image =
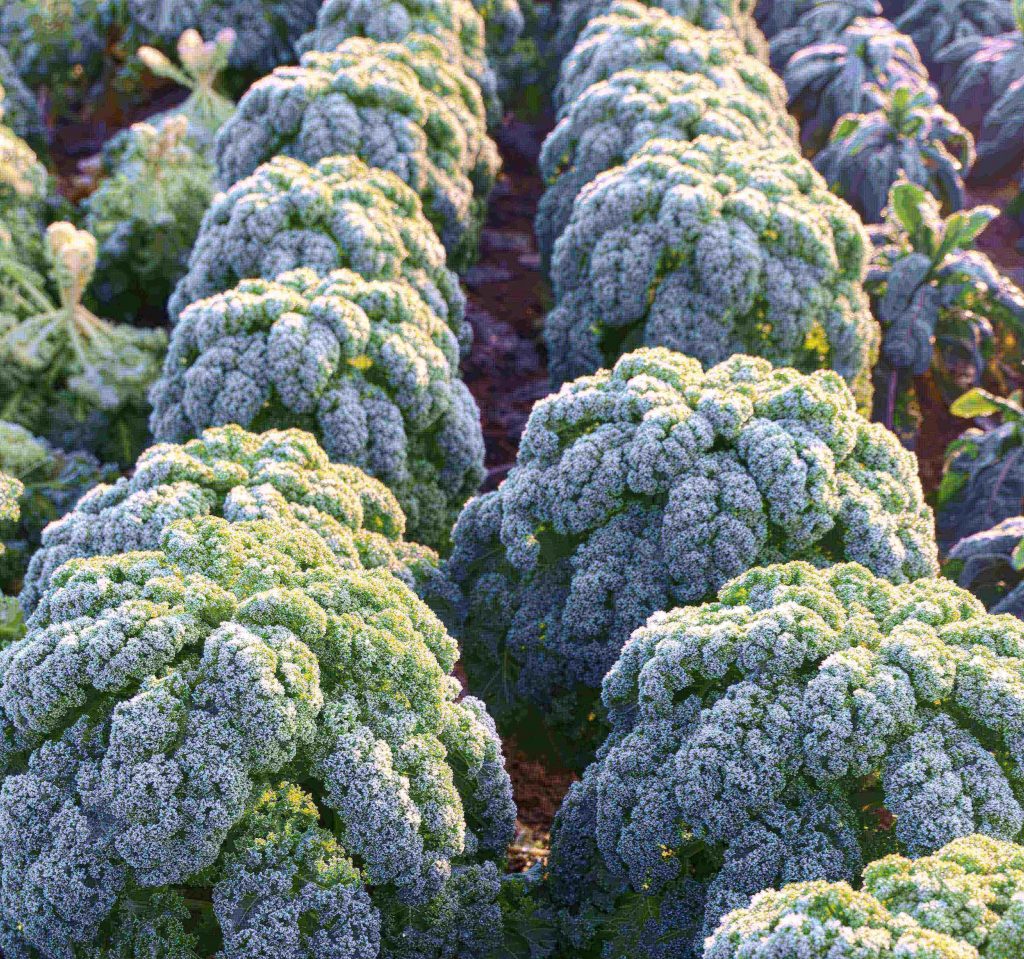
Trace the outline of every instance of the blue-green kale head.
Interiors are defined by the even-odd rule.
[[[356,467],[332,463],[311,434],[295,429],[251,433],[234,424],[205,430],[200,436],[181,445],[166,443],[153,446],[141,454],[131,477],[93,487],[64,518],[45,527],[41,547],[32,558],[20,598],[26,615],[33,613],[45,595],[57,570],[68,560],[158,549],[167,528],[175,521],[213,516],[233,522],[271,520],[301,525],[320,538],[337,566],[356,568],[384,567],[412,587],[437,561],[431,550],[404,541],[405,517],[393,495],[383,485]]]
[[[349,270],[335,271],[322,278],[308,268],[280,275],[276,281],[246,280],[230,291],[192,304],[182,313],[172,335],[163,375],[151,392],[153,434],[159,441],[180,442],[208,427],[234,423],[253,429],[303,427],[314,433],[331,460],[359,466],[393,490],[405,512],[411,539],[440,548],[446,544],[459,511],[484,480],[484,445],[478,407],[459,375],[459,345],[450,328],[409,284],[401,280],[367,280]]]
[[[465,302],[457,277],[447,268],[445,250],[426,217],[418,196],[393,173],[368,166],[356,156],[333,156],[311,166],[292,158],[278,156],[216,197],[204,220],[190,260],[189,271],[175,289],[168,308],[174,322],[189,304],[232,289],[243,279],[259,278],[270,280],[300,266],[324,276],[339,268],[350,269],[367,280],[406,280],[451,327],[463,350],[468,350],[471,332],[464,318]]]
[[[863,407],[871,402],[870,370],[881,337],[862,286],[870,247],[862,222],[845,202],[835,196],[795,145],[766,147],[703,135],[691,143],[653,139],[628,162],[597,177],[577,196],[569,223],[555,245],[551,271],[557,304],[544,325],[553,381],[559,383],[613,364],[618,356],[638,346],[666,346],[712,365],[743,352],[806,371],[831,367],[849,382]]]
[[[155,39],[167,48],[172,48],[187,29],[194,29],[206,37],[212,37],[222,30],[232,29],[238,39],[233,48],[230,63],[233,68],[251,73],[266,73],[279,64],[291,61],[294,57],[294,44],[301,35],[313,27],[321,0],[126,0],[126,14],[133,33]]]
[[[796,126],[786,113],[780,113],[770,101],[749,93],[727,73],[717,80],[694,74],[626,69],[587,87],[581,95],[568,103],[558,124],[544,142],[538,162],[546,187],[537,210],[536,232],[541,252],[547,258],[571,219],[575,202],[583,188],[603,172],[626,162],[654,138],[689,142],[704,134],[763,150],[775,146],[792,148],[796,140]]]
[[[786,108],[786,92],[781,80],[764,63],[746,53],[740,40],[730,30],[706,30],[682,16],[674,16],[662,9],[631,0],[615,0],[606,13],[589,20],[572,50],[562,61],[554,97],[561,115],[588,87],[624,69],[662,72],[676,71],[690,75],[698,74],[712,80],[720,87],[745,91],[770,103],[778,114],[775,123],[782,123]]]
[[[412,591],[386,570],[344,568],[323,536],[301,524],[259,519],[238,523],[207,515],[165,527],[157,549],[70,561],[53,575],[24,637],[0,651],[0,946],[6,956],[121,959],[146,955],[191,959],[250,959],[270,955],[287,959],[484,959],[501,930],[498,864],[514,831],[515,811],[498,735],[481,702],[464,697],[452,672],[459,650],[442,625]]]
[[[497,79],[487,56],[484,19],[469,0],[380,0],[326,0],[318,10],[316,28],[301,38],[297,45],[299,53],[314,51],[332,52],[352,37],[365,37],[378,42],[401,43],[414,34],[427,35],[439,42],[445,51],[445,62],[459,65],[478,86],[487,108],[488,120],[492,125],[500,123],[502,110],[497,90]]]
[[[679,17],[705,30],[727,32],[742,39],[746,51],[767,61],[767,43],[750,14],[751,4],[743,0],[639,0],[646,6],[660,9],[673,16]],[[552,53],[558,60],[568,56],[590,21],[609,13],[619,0],[567,0],[560,5],[556,32],[552,46]]]
[[[361,37],[351,38],[329,53],[305,53],[299,66],[281,67],[252,86],[242,99],[235,114],[218,133],[216,152],[219,185],[226,189],[275,156],[290,156],[310,164],[334,155],[351,155],[403,179],[422,200],[425,212],[444,243],[454,266],[461,267],[472,258],[488,195],[501,163],[495,146],[487,134],[486,110],[478,88],[435,37],[412,35],[400,43],[381,43]]]
[[[820,565],[853,560],[896,583],[937,572],[932,514],[923,499],[914,459],[887,430],[862,418],[848,389],[836,373],[774,368],[765,359],[737,356],[704,373],[696,360],[662,348],[625,355],[611,370],[577,380],[533,408],[515,466],[500,489],[469,501],[453,533],[454,549],[429,593],[462,645],[471,688],[488,701],[504,734],[516,734],[526,748],[549,753],[576,767],[588,761],[603,732],[597,691],[629,636],[653,611],[710,599],[725,581],[758,564],[803,559]]]
[[[753,894],[792,882],[856,882],[865,864],[884,856],[923,856],[975,832],[989,848],[1024,839],[1024,624],[1012,617],[988,615],[980,601],[944,578],[927,578],[896,586],[852,562],[821,569],[799,562],[754,569],[725,585],[714,603],[658,613],[633,634],[602,686],[613,729],[582,781],[572,787],[555,821],[550,867],[551,894],[565,913],[564,935],[585,955],[701,959],[703,942],[728,911],[747,906]],[[840,947],[823,957],[928,955],[929,959],[968,959],[971,953],[846,951]],[[809,948],[709,953],[714,957],[819,957]],[[922,922],[956,922],[934,903],[921,903]],[[884,867],[875,862],[867,872],[879,878]]]
[[[918,956],[930,959],[1015,959],[1024,947],[1024,846],[976,834],[954,840],[935,853],[915,860],[893,854],[867,865],[858,892],[847,882],[803,881],[759,893],[749,905],[728,915],[706,944],[704,959],[741,959],[752,956],[799,956],[803,959],[839,959],[865,955],[877,959]]]

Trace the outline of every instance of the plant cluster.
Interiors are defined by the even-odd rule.
[[[517,464],[499,489],[469,502],[453,530],[454,550],[431,589],[432,600],[463,645],[463,659],[471,685],[489,703],[503,732],[516,734],[521,744],[557,755],[577,766],[588,759],[603,732],[596,691],[632,631],[656,610],[705,601],[727,580],[758,564],[802,558],[820,565],[852,560],[897,583],[937,572],[933,523],[916,474],[916,461],[887,430],[862,419],[843,380],[833,372],[802,373],[773,367],[765,359],[737,356],[705,372],[695,359],[663,349],[637,351],[620,359],[612,369],[573,382],[535,407],[522,438]]]
[[[659,7],[651,7],[635,0],[615,0],[606,13],[589,19],[572,49],[561,61],[558,81],[552,94],[561,114],[592,85],[608,79],[621,70],[642,70],[646,72],[676,72],[706,77],[721,88],[744,91],[771,104],[777,114],[774,124],[786,124],[786,91],[780,80],[756,58],[745,53],[742,44],[730,30],[705,30],[681,16],[674,16]]]
[[[751,15],[752,4],[742,0],[639,0],[646,6],[659,9],[709,31],[725,31],[742,39],[748,52],[766,59],[765,42]],[[552,53],[559,61],[569,54],[589,22],[608,13],[619,0],[566,0],[560,7],[556,33],[552,45]]]
[[[996,862],[1013,863],[1020,854],[1003,844],[1021,841],[1024,825],[1021,753],[1024,658],[1024,624],[1012,617],[988,615],[978,599],[946,580],[931,577],[896,586],[851,563],[820,570],[802,562],[753,569],[722,587],[715,603],[658,613],[634,633],[604,680],[602,694],[613,728],[596,761],[571,789],[555,822],[550,867],[552,892],[577,954],[658,957],[925,957],[968,959],[969,951],[940,950],[943,940],[921,933],[934,949],[887,952],[884,938],[844,942],[842,925],[863,928],[843,894],[815,907],[809,919],[830,917],[833,950],[801,922],[801,892],[792,888],[754,900],[752,911],[727,918],[705,954],[702,943],[730,910],[746,907],[755,893],[794,882],[854,882],[867,862],[889,856],[867,869],[866,894],[887,874],[892,883],[909,867],[899,856],[925,856],[972,833],[983,834],[963,851],[984,849]],[[920,925],[951,935],[957,920],[940,906],[944,896],[922,877]],[[1008,894],[1003,905],[977,903],[975,946],[981,946],[1013,899]],[[1020,908],[1013,903],[1001,934],[1020,936]],[[774,939],[773,907],[795,912]],[[915,895],[906,876],[900,891],[909,909]],[[1020,879],[1011,872],[991,893]]]
[[[975,160],[973,138],[950,113],[935,103],[929,92],[905,86],[878,94],[879,108],[871,112],[847,114],[835,125],[827,145],[815,158],[815,166],[835,193],[848,201],[868,223],[880,222],[893,185],[904,179],[923,187],[938,199],[946,213],[961,210],[967,204],[963,178]]]
[[[458,696],[456,643],[413,592],[387,571],[342,567],[324,537],[303,525],[258,518],[237,523],[206,515],[169,524],[155,549],[68,562],[54,574],[22,638],[0,651],[0,713],[4,729],[0,794],[0,945],[5,955],[175,956],[396,957],[403,959],[482,959],[501,934],[499,862],[513,833],[515,812],[499,739],[481,702]]]
[[[736,353],[748,353],[806,371],[830,367],[848,380],[863,405],[870,402],[870,368],[877,351],[878,331],[862,287],[869,243],[863,227],[849,206],[834,196],[795,145],[763,146],[704,135],[691,142],[652,139],[624,165],[601,174],[579,194],[564,232],[555,244],[551,272],[557,304],[544,326],[555,383],[597,370],[636,346],[666,346],[713,365]]]
[[[175,323],[189,304],[229,290],[244,278],[270,279],[302,266],[324,276],[339,268],[350,269],[367,280],[402,280],[412,287],[448,324],[463,348],[468,350],[470,331],[464,317],[465,300],[456,276],[447,268],[444,248],[423,213],[419,197],[392,172],[371,168],[355,156],[332,156],[312,166],[288,157],[277,157],[215,198],[203,221],[187,271],[172,295],[168,309]]]
[[[949,79],[943,72],[942,54],[949,47],[958,42],[998,36],[1014,29],[1014,18],[1012,6],[1007,0],[914,0],[907,4],[896,22],[898,29],[912,37],[929,69],[942,86]]]
[[[541,250],[549,257],[555,242],[566,230],[578,194],[601,173],[626,162],[654,136],[677,141],[692,141],[702,134],[748,144],[757,149],[793,144],[793,122],[769,101],[751,93],[742,85],[693,73],[625,69],[589,86],[577,97],[568,101],[561,120],[543,143],[539,164],[546,186],[537,214],[536,231]]]
[[[151,304],[158,304],[159,313],[187,268],[193,244],[213,194],[214,165],[191,145],[190,122],[185,112],[165,118],[159,125],[141,123],[133,125],[112,156],[113,163],[96,191],[84,201],[85,227],[98,241],[96,272],[91,294],[112,319],[125,320],[142,315]]]
[[[477,85],[486,104],[488,119],[492,124],[500,121],[501,113],[497,79],[487,55],[486,28],[484,19],[470,0],[357,0],[326,0],[318,11],[316,28],[301,38],[296,47],[301,54],[313,51],[332,52],[352,37],[364,37],[378,42],[402,43],[412,35],[432,36],[444,49],[447,63],[457,63]]]
[[[112,323],[93,314],[82,302],[96,268],[98,252],[96,238],[66,222],[53,224],[45,231],[51,286],[15,255],[0,250],[3,297],[0,312],[0,394],[4,399],[0,414],[67,449],[91,448],[104,459],[130,463],[145,440],[146,391],[158,374],[167,342],[163,331]],[[102,434],[95,443],[77,441],[88,434]]]
[[[19,77],[32,92],[44,91],[55,113],[63,113],[95,94],[98,83],[110,67],[108,49],[121,27],[120,4],[115,0],[5,0],[0,7],[0,45],[9,55]]]
[[[135,33],[152,39],[166,47],[172,47],[187,29],[197,30],[203,37],[212,37],[225,30],[231,30],[237,39],[231,50],[230,65],[237,70],[261,74],[292,59],[294,44],[314,23],[321,0],[125,0],[127,22]]]
[[[352,270],[337,270],[322,277],[310,269],[281,274],[274,280],[244,280],[230,291],[192,304],[183,311],[172,334],[163,376],[151,394],[153,435],[160,441],[181,441],[215,424],[234,423],[257,430],[302,426],[313,431],[332,460],[355,464],[384,482],[396,494],[406,514],[412,539],[435,546],[444,546],[461,507],[483,481],[484,446],[477,406],[458,374],[459,345],[451,328],[410,284],[397,279],[367,279]]]
[[[1024,846],[974,835],[956,839],[931,855],[915,860],[893,854],[870,864],[864,870],[861,889],[856,892],[848,883],[800,882],[758,894],[748,907],[730,914],[705,946],[704,959],[739,959],[754,955],[799,955],[808,959],[827,959],[841,953],[887,959],[915,955],[947,959],[1013,959],[1024,940]]]
[[[814,153],[824,145],[837,124],[845,114],[864,114],[883,109],[886,103],[885,95],[903,87],[915,92],[928,90],[928,73],[912,40],[895,29],[888,20],[874,19],[856,19],[839,33],[799,50],[785,63],[783,75],[790,99],[790,106],[800,121],[805,143]]]
[[[332,463],[311,434],[295,429],[250,433],[236,425],[208,429],[182,445],[157,444],[141,454],[131,477],[94,486],[60,521],[47,526],[26,574],[20,600],[26,615],[32,614],[48,592],[56,571],[69,560],[158,549],[166,530],[177,520],[214,516],[233,523],[263,520],[299,525],[321,540],[334,566],[368,569],[382,567],[412,587],[424,578],[437,559],[429,549],[404,541],[405,517],[393,495],[383,485],[355,467]]]
[[[883,331],[881,361],[875,369],[875,417],[910,441],[920,424],[914,379],[928,374],[947,402],[951,402],[967,388],[1001,379],[996,367],[997,354],[1012,358],[1017,349],[1012,345],[1024,334],[1024,293],[995,267],[988,257],[974,249],[974,241],[999,213],[994,207],[979,207],[943,218],[937,199],[921,187],[904,181],[894,187],[881,225],[871,230],[875,248],[866,285]]]
[[[306,53],[297,67],[281,67],[255,84],[240,101],[237,112],[218,135],[216,154],[219,186],[228,188],[274,157],[288,156],[313,164],[327,157],[342,155],[360,158],[372,168],[393,172],[411,187],[422,200],[425,213],[443,241],[454,268],[465,266],[474,254],[488,194],[500,165],[496,147],[487,135],[485,108],[478,88],[451,59],[444,46],[432,37],[412,35],[400,43],[382,43],[359,37],[348,39],[330,53]]]

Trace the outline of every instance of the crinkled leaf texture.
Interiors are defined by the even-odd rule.
[[[736,353],[748,353],[806,371],[826,367],[838,371],[851,385],[861,405],[870,405],[870,371],[880,336],[862,287],[869,242],[862,223],[846,203],[834,196],[795,146],[764,147],[703,135],[691,143],[652,139],[623,166],[598,175],[577,197],[567,226],[555,245],[551,271],[557,305],[545,322],[553,381],[559,383],[601,368],[636,346],[666,346],[713,365]]]
[[[932,959],[1010,959],[1024,949],[1024,847],[980,834],[956,839],[932,855],[913,860],[894,854],[866,866],[861,891],[855,891],[848,883],[802,882],[759,893],[749,906],[729,914],[706,945],[704,959],[740,959],[747,956],[798,955],[804,959],[868,955],[875,959],[922,956]]]
[[[456,276],[447,268],[444,248],[426,218],[419,197],[392,172],[369,167],[355,156],[332,156],[312,166],[288,157],[276,157],[216,197],[205,217],[190,260],[189,271],[175,289],[168,308],[174,322],[189,304],[233,288],[242,279],[261,278],[269,280],[301,266],[323,275],[340,268],[350,269],[368,281],[405,279],[449,325],[466,352],[471,334],[464,317],[465,300]]]
[[[154,408],[150,425],[157,440],[179,442],[210,426],[234,423],[253,429],[299,425],[312,431],[333,461],[357,465],[385,483],[400,500],[413,539],[439,548],[446,543],[460,508],[484,480],[484,446],[478,408],[458,373],[459,346],[450,328],[410,285],[400,280],[366,280],[350,270],[335,271],[322,278],[308,268],[279,275],[276,281],[246,280],[228,292],[192,304],[182,314],[174,330],[163,376],[150,395]]]
[[[1012,617],[988,615],[980,601],[947,580],[931,577],[896,586],[851,563],[818,570],[803,562],[754,569],[725,585],[715,603],[657,613],[632,636],[602,685],[613,728],[596,761],[572,788],[555,821],[550,868],[553,896],[565,911],[567,935],[595,951],[613,936],[633,940],[631,956],[700,959],[703,942],[729,910],[747,906],[753,893],[794,882],[855,882],[865,863],[886,855],[924,856],[975,832],[986,836],[965,845],[989,861],[1009,861],[1000,843],[1020,842],[1024,825],[1024,624]],[[905,861],[891,858],[868,867],[865,884],[870,893],[895,896],[925,925],[983,924],[995,928],[997,916],[943,911],[937,889],[916,907]],[[738,952],[742,956],[891,956],[885,952],[815,952],[812,939],[804,949]],[[1019,904],[1003,903],[1012,919],[1004,931],[1020,935]],[[970,952],[910,952],[891,954],[968,959]],[[1007,959],[1015,952],[982,954]]]
[[[411,587],[436,560],[430,550],[403,541],[405,518],[394,497],[384,486],[355,467],[332,463],[311,434],[295,429],[250,433],[236,425],[212,428],[180,446],[167,443],[152,446],[140,456],[131,477],[93,487],[62,520],[50,524],[43,532],[41,547],[32,558],[20,598],[25,614],[31,614],[43,599],[57,570],[68,560],[158,549],[167,528],[176,520],[216,516],[235,523],[260,519],[297,523],[319,537],[336,565],[354,568],[383,566]]]
[[[358,157],[370,166],[392,172],[415,191],[457,268],[470,260],[485,211],[486,198],[501,164],[496,147],[487,135],[486,113],[480,91],[436,37],[412,35],[400,43],[381,43],[361,37],[350,38],[329,53],[305,53],[299,66],[281,67],[252,86],[239,103],[237,111],[218,133],[216,152],[219,185],[224,189],[253,173],[259,165],[279,156],[291,156],[311,164],[328,157],[342,155]]]
[[[22,638],[0,652],[0,705],[3,776],[0,795],[0,945],[6,955],[167,955],[244,959],[271,954],[286,959],[483,959],[500,931],[497,866],[513,833],[515,812],[499,739],[481,702],[459,696],[456,644],[425,605],[389,571],[343,568],[323,536],[300,524],[261,519],[233,523],[209,515],[165,527],[157,549],[68,562],[53,577]]]
[[[516,465],[498,490],[469,501],[453,533],[454,548],[430,594],[461,643],[472,688],[487,700],[502,729],[578,765],[588,761],[602,728],[596,711],[599,685],[630,635],[653,611],[711,598],[725,581],[758,564],[803,558],[819,565],[855,560],[896,583],[938,572],[932,517],[923,497],[914,459],[887,430],[860,417],[849,389],[835,373],[773,368],[765,359],[737,356],[704,373],[696,360],[661,348],[629,353],[610,370],[577,380],[535,406],[524,433]]]

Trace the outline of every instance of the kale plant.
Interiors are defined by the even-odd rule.
[[[111,319],[126,320],[148,312],[162,318],[167,300],[188,266],[191,249],[213,195],[214,164],[190,145],[189,132],[191,128],[186,114],[167,117],[159,127],[146,123],[135,124],[117,153],[116,164],[83,204],[86,229],[96,237],[99,245],[93,296]]]
[[[757,24],[770,42],[786,31],[798,26],[802,19],[812,23],[823,16],[828,19],[835,18],[841,22],[844,14],[836,0],[760,0],[755,5],[754,14]],[[878,0],[853,0],[842,5],[845,9],[859,9],[858,16],[879,17],[883,15],[883,10]]]
[[[45,90],[54,111],[61,115],[96,93],[96,85],[108,70],[110,58],[108,48],[119,32],[119,3],[114,0],[5,0],[0,6],[0,45],[6,49],[21,79],[31,91]]]
[[[798,882],[757,894],[750,905],[728,915],[705,946],[704,959],[744,959],[751,956],[799,956],[803,959],[839,959],[843,956],[870,956],[874,959],[920,956],[932,959],[1015,959],[1024,943],[1024,846],[976,835],[957,838],[933,854],[916,860],[893,854],[866,866],[859,892],[847,882]]]
[[[0,249],[0,269],[6,289],[0,314],[0,395],[4,396],[0,414],[65,448],[80,449],[76,442],[63,442],[63,428],[84,425],[94,413],[104,418],[103,447],[91,450],[103,459],[122,462],[131,461],[145,440],[146,392],[158,375],[166,346],[165,332],[109,322],[91,313],[81,302],[97,266],[97,242],[92,235],[64,222],[51,225],[45,233],[55,298],[44,280],[10,255]]]
[[[176,67],[165,54],[153,47],[143,46],[137,52],[138,57],[149,70],[157,76],[172,80],[190,91],[184,103],[170,111],[150,119],[150,125],[159,126],[167,119],[182,116],[187,122],[187,135],[190,146],[206,155],[211,155],[218,131],[231,117],[235,110],[235,103],[218,89],[220,77],[227,66],[237,38],[232,30],[224,29],[212,40],[205,41],[196,30],[186,30],[178,40],[177,49],[181,67]]]
[[[825,144],[839,119],[846,114],[866,114],[880,109],[884,106],[883,94],[904,86],[917,92],[929,90],[928,74],[911,39],[895,30],[885,19],[857,19],[831,42],[811,46],[795,54],[785,66],[784,75],[791,108],[800,122],[806,144],[814,153]]]
[[[172,296],[168,311],[175,322],[188,304],[231,289],[243,278],[271,279],[296,267],[307,267],[324,276],[337,268],[349,268],[367,280],[406,280],[451,327],[464,351],[468,351],[471,332],[464,318],[465,301],[456,276],[448,270],[443,246],[425,217],[418,196],[393,173],[369,167],[355,156],[334,156],[311,166],[289,157],[278,157],[257,169],[254,174],[216,196],[203,221],[186,274]]]
[[[928,374],[948,403],[984,378],[999,379],[993,367],[998,355],[1013,356],[1013,345],[1024,333],[1024,293],[983,254],[974,249],[975,240],[999,213],[995,207],[977,207],[943,219],[937,199],[919,186],[902,181],[893,188],[882,225],[871,230],[875,248],[866,285],[883,332],[881,360],[875,370],[875,418],[909,439],[915,434],[919,417],[914,380]]]
[[[583,188],[603,172],[624,163],[655,137],[687,142],[706,134],[761,149],[794,146],[795,126],[787,114],[777,112],[773,103],[731,85],[719,84],[699,74],[628,69],[590,86],[578,97],[569,101],[557,126],[544,141],[538,164],[547,187],[539,202],[535,230],[542,254],[547,258],[572,216],[574,203]]]
[[[516,465],[499,489],[469,501],[453,532],[454,549],[430,591],[460,642],[471,687],[489,703],[503,732],[516,734],[527,749],[548,750],[576,766],[589,759],[603,731],[598,704],[598,686],[631,633],[655,610],[707,600],[730,578],[758,564],[803,558],[820,565],[855,560],[896,583],[937,572],[932,516],[923,499],[914,459],[887,430],[860,417],[849,389],[834,372],[803,373],[774,367],[765,359],[737,356],[704,373],[695,359],[663,349],[637,351],[620,359],[613,369],[577,380],[535,406],[523,436]]]
[[[495,144],[488,138],[485,110],[478,88],[456,64],[450,64],[444,47],[434,38],[416,35],[400,43],[382,43],[358,37],[347,40],[331,53],[307,53],[298,67],[281,67],[255,84],[240,101],[237,112],[218,135],[216,154],[219,186],[224,189],[253,173],[256,168],[276,156],[290,156],[311,164],[334,155],[355,155],[371,166],[396,174],[420,196],[426,213],[444,243],[455,269],[469,262],[475,251],[478,232],[485,216],[487,196],[501,164]]]
[[[741,144],[703,135],[690,143],[654,139],[622,166],[598,176],[577,198],[569,223],[554,248],[551,271],[557,305],[545,325],[553,381],[560,382],[600,369],[638,345],[667,346],[712,365],[736,353],[749,353],[806,371],[830,367],[848,379],[863,406],[870,403],[870,366],[876,354],[879,335],[862,288],[869,242],[861,223],[849,206],[835,196],[795,145],[765,148],[756,143]]]
[[[975,172],[978,177],[988,179],[1015,173],[1024,161],[1024,139],[1021,135],[1021,126],[1024,119],[1024,0],[1013,0],[1017,28],[995,37],[979,37],[964,39],[948,47],[941,58],[953,73],[946,90],[946,103],[967,125],[979,128],[977,140],[978,154]]]
[[[33,613],[46,594],[57,569],[72,559],[158,549],[165,531],[175,520],[217,516],[232,522],[267,520],[302,525],[322,540],[335,565],[353,569],[383,567],[413,587],[437,561],[429,549],[404,541],[405,517],[394,497],[384,486],[355,467],[332,463],[312,435],[296,429],[272,430],[258,435],[234,425],[209,429],[183,445],[157,444],[142,453],[131,477],[95,487],[62,519],[44,529],[40,549],[33,555],[20,598],[26,615]]]
[[[769,103],[777,114],[776,124],[783,123],[787,99],[784,85],[767,66],[745,52],[740,42],[729,30],[703,30],[685,18],[630,0],[616,0],[605,15],[595,17],[586,24],[571,52],[562,61],[554,98],[561,117],[590,86],[626,69],[678,72],[706,77],[720,87],[744,91]]]
[[[482,702],[459,696],[456,643],[410,589],[384,569],[345,568],[322,536],[301,524],[262,519],[238,522],[205,515],[166,526],[156,549],[68,562],[54,574],[21,639],[0,652],[0,713],[4,730],[0,797],[0,945],[5,955],[251,959],[270,955],[284,959],[484,959],[501,932],[499,863],[514,832],[515,809],[498,736]]]
[[[211,37],[226,29],[231,29],[237,38],[231,52],[230,64],[233,68],[258,74],[268,72],[277,65],[294,59],[293,46],[300,36],[313,26],[321,0],[125,0],[127,19],[136,33],[153,38],[165,47],[172,47],[186,30],[196,30],[204,37]]]
[[[931,91],[901,86],[889,91],[878,91],[870,97],[880,105],[871,112],[846,114],[836,125],[825,148],[815,158],[814,164],[834,192],[845,199],[870,223],[880,222],[893,185],[903,178],[925,188],[937,198],[947,213],[963,209],[966,199],[963,179],[969,174],[975,158],[973,138],[954,116],[935,103]]]
[[[950,550],[948,560],[944,567],[945,574],[979,597],[993,613],[1008,613],[1024,619],[1024,547],[1024,516],[1015,516],[1003,520],[991,528],[965,537]]]
[[[661,9],[671,15],[680,17],[703,29],[727,31],[742,38],[746,51],[767,60],[767,52],[765,40],[750,14],[751,5],[743,0],[640,0],[644,5]],[[552,42],[552,54],[558,61],[568,55],[590,21],[609,13],[618,0],[566,0],[560,6],[556,32]]]
[[[613,728],[596,761],[569,793],[555,821],[549,869],[554,900],[566,913],[566,937],[581,955],[697,959],[722,917],[760,891],[794,882],[853,882],[867,862],[887,855],[923,856],[974,832],[1002,842],[1020,841],[1024,830],[1024,681],[1024,622],[987,613],[979,600],[944,579],[929,578],[894,586],[853,563],[818,569],[802,562],[752,569],[723,587],[716,602],[654,614],[631,638],[603,682],[603,697]],[[741,951],[736,956],[814,958],[813,939],[799,947]],[[841,935],[828,957],[888,956],[883,952],[845,951]],[[894,956],[966,959],[966,953],[908,952]]]
[[[886,21],[880,19],[881,9],[877,0],[795,0],[795,2],[777,3],[775,8],[786,11],[785,27],[770,35],[770,62],[773,68],[782,73],[794,55],[801,51],[821,45],[835,43],[848,28],[862,26],[865,21],[876,23],[880,29]]]
[[[896,22],[897,28],[913,39],[927,65],[942,86],[949,78],[944,71],[941,54],[950,46],[961,41],[974,41],[1010,32],[1014,27],[1014,17],[1011,3],[1006,0],[912,0]]]
[[[296,48],[302,53],[313,51],[332,52],[351,37],[365,37],[379,42],[400,43],[413,34],[430,35],[444,48],[446,62],[459,64],[469,77],[477,83],[486,105],[489,123],[494,126],[501,121],[501,104],[498,97],[495,73],[488,61],[484,20],[469,0],[326,0],[318,11],[316,28],[301,38]]]
[[[307,269],[279,275],[275,281],[246,280],[229,292],[196,302],[184,310],[173,332],[163,376],[151,393],[154,409],[150,425],[157,440],[179,442],[209,426],[233,423],[259,430],[300,425],[314,432],[333,461],[356,464],[385,483],[397,496],[409,521],[410,536],[417,541],[443,548],[460,509],[484,479],[484,446],[477,404],[458,375],[459,346],[450,328],[406,282],[366,279],[346,269],[321,277]]]

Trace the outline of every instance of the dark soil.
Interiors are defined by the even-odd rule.
[[[496,138],[504,161],[503,173],[492,194],[488,220],[482,232],[479,261],[463,277],[468,299],[467,313],[474,332],[473,350],[463,366],[463,375],[480,408],[487,451],[488,474],[485,489],[496,488],[514,462],[521,434],[534,403],[550,392],[541,329],[550,301],[549,288],[540,270],[540,259],[533,231],[533,221],[543,186],[536,166],[541,144],[553,122],[547,115],[532,124],[509,114]]]

